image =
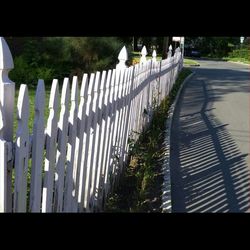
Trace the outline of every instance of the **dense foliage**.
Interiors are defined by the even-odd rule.
[[[53,78],[61,79],[68,76],[77,75],[81,77],[83,73],[87,73],[94,72],[98,70],[106,70],[114,67],[118,61],[117,58],[120,50],[124,45],[120,38],[112,37],[48,37],[40,38],[29,37],[25,38],[6,38],[13,55],[15,68],[10,73],[10,78],[17,83],[36,84],[37,79],[41,78],[45,80],[45,83],[50,83]]]
[[[186,37],[185,40],[185,48],[194,48],[199,51],[200,51],[201,55],[202,56],[215,57],[219,58],[226,57],[234,50],[239,49],[240,45],[240,37]],[[247,39],[245,39],[245,43],[247,43]]]
[[[239,49],[233,50],[233,51],[229,53],[228,57],[231,58],[242,58],[249,62],[250,62],[250,46],[245,46]]]

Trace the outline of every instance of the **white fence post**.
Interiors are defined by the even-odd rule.
[[[3,139],[2,132],[3,129],[6,125],[4,119],[3,113],[3,109],[0,101],[0,212],[6,212],[7,210],[6,201],[7,190],[6,192],[7,184],[7,152],[6,148],[7,142]]]
[[[127,68],[126,64],[125,64],[128,58],[127,50],[125,46],[121,49],[121,50],[118,56],[119,63],[116,65],[116,69],[123,69]]]
[[[12,56],[8,46],[4,38],[0,36],[0,101],[2,106],[3,116],[6,125],[2,127],[1,132],[1,137],[8,142],[12,142],[13,138],[13,119],[14,107],[15,87],[15,83],[8,78],[8,74],[10,70],[14,68]],[[3,207],[4,212],[12,212],[12,172],[13,160],[10,161],[8,161],[6,174],[7,178],[6,183],[6,194],[7,201]],[[1,173],[6,171],[1,169]],[[1,165],[0,168],[4,168]],[[3,157],[1,154],[0,158]],[[0,205],[0,207],[4,204]]]
[[[169,48],[169,50],[167,54],[168,54],[168,57],[166,58],[171,58],[172,54],[172,45],[170,45]]]
[[[152,62],[154,63],[158,60],[156,59],[157,55],[156,50],[153,50],[152,57]]]
[[[141,51],[141,54],[140,63],[146,63],[147,61],[146,57],[147,53],[147,50],[145,46],[144,45]]]

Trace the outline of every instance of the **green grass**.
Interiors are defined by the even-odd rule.
[[[132,52],[132,64],[135,64],[140,62],[141,52]],[[157,62],[158,61],[162,60],[162,56],[160,55],[159,54],[156,58]],[[148,55],[150,56],[146,56],[147,60],[148,60],[152,59],[152,55]]]
[[[244,58],[234,57],[235,58],[229,57],[226,57],[222,58],[228,61],[237,62],[241,62],[246,64],[250,64],[250,61]]]
[[[159,162],[164,152],[162,146],[164,139],[165,123],[168,115],[167,112],[174,100],[179,88],[186,77],[192,73],[189,69],[184,68],[179,75],[169,96],[164,99],[159,107],[154,109],[154,115],[151,124],[147,130],[141,134],[137,142],[130,141],[131,148],[129,165],[125,168],[125,172],[123,173],[119,183],[114,191],[109,197],[107,201],[105,211],[108,212],[161,212],[160,206],[161,204],[161,186],[163,181],[162,170],[162,166]]]
[[[200,65],[197,61],[190,59],[184,58],[184,66],[199,66]]]
[[[29,130],[29,134],[32,135],[35,115],[35,101],[36,89],[37,88],[32,85],[28,86],[29,102],[29,119],[28,124]],[[15,143],[16,139],[16,134],[18,126],[17,115],[17,104],[20,86],[16,85],[15,95],[14,108],[14,113],[13,134],[13,140]],[[49,115],[49,107],[48,109],[50,90],[51,86],[45,86],[45,106],[44,115],[45,119],[44,120],[45,122],[44,127],[46,127],[48,115]],[[31,172],[31,165],[32,161],[30,158],[28,162],[27,184],[27,211],[29,211],[29,198],[30,192]],[[14,168],[13,170],[12,175],[12,190],[14,190],[15,172]]]
[[[32,134],[34,120],[35,112],[35,101],[36,89],[34,86],[30,86],[29,88],[28,86],[29,102],[29,120],[28,125],[29,129],[29,133]],[[16,137],[16,132],[18,124],[17,119],[17,103],[20,86],[16,86],[15,95],[14,114],[14,122],[13,126],[14,136],[14,140]],[[45,86],[45,95],[46,93],[45,102],[45,108],[44,112],[45,120],[45,126],[49,113],[49,107],[48,109],[50,90],[51,86]]]

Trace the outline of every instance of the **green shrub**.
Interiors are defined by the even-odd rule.
[[[37,66],[33,66],[27,62],[24,57],[22,55],[15,58],[14,59],[14,69],[10,72],[9,76],[11,80],[15,82],[18,86],[19,85],[23,83],[28,85],[29,86],[33,85],[36,86],[38,79],[44,79],[45,83],[50,82],[53,78],[55,73],[53,69],[43,66],[39,67],[39,65]]]
[[[120,50],[124,44],[115,37],[48,37],[46,38],[32,38],[22,39],[22,46],[19,46],[21,49],[18,54],[14,55],[14,68],[10,73],[10,79],[17,83],[35,84],[39,78],[45,79],[45,83],[51,84],[52,78],[57,78],[60,82],[65,77],[70,77],[77,74],[80,78],[85,73],[91,73],[97,71],[107,70],[115,67],[118,62],[117,58]]]
[[[229,53],[229,57],[232,58],[243,58],[249,61],[250,61],[250,52],[249,48],[241,48],[243,49],[238,49],[233,51]]]

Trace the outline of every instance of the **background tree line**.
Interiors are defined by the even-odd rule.
[[[50,84],[52,79],[55,78],[61,79],[64,77],[76,75],[81,77],[83,73],[88,73],[114,68],[118,60],[117,58],[120,51],[124,44],[122,40],[116,37],[6,37],[7,43],[8,43],[14,59],[14,69],[10,73],[10,78],[17,83],[25,83],[29,85],[36,84],[38,79],[41,78],[45,80],[45,82]]]
[[[127,63],[129,66],[132,63],[133,51],[140,51],[143,45],[147,46],[148,55],[152,54],[153,49],[157,49],[157,55],[162,56],[163,59],[167,57],[168,48],[171,43],[174,50],[179,44],[172,41],[172,37],[134,37],[129,37],[5,37],[8,43],[14,58],[15,69],[10,72],[10,78],[17,83],[36,84],[38,78],[42,78],[46,82],[50,83],[53,78],[63,79],[63,77],[77,75],[81,77],[83,73],[87,73],[114,68],[118,61],[117,57],[121,48],[125,45],[128,49],[129,59]],[[239,37],[185,37],[185,49],[194,48],[201,52],[201,56],[222,57],[231,55],[245,57],[249,58],[249,39],[245,39],[244,46],[240,48]]]

